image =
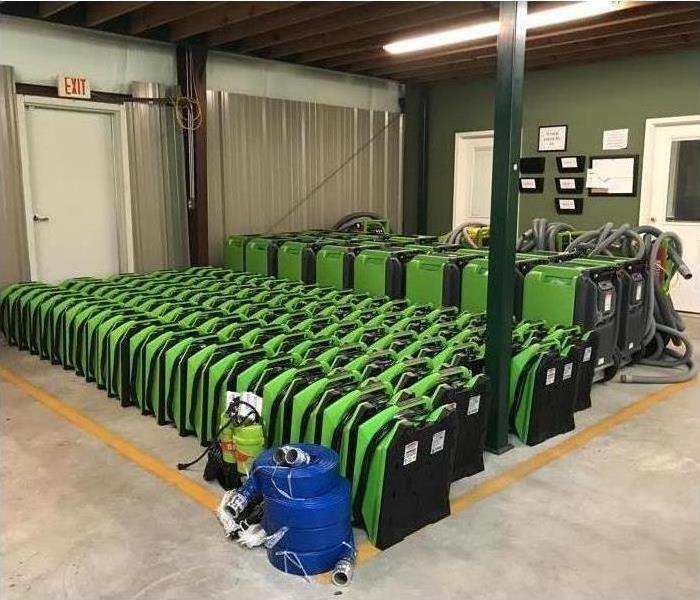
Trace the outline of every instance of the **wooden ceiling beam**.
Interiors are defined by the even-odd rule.
[[[638,40],[616,44],[612,47],[596,47],[566,53],[558,52],[546,52],[539,55],[526,55],[526,68],[530,70],[541,68],[566,67],[591,62],[644,53],[645,51],[655,49],[668,49],[693,45],[700,41],[700,33],[679,33],[656,39]],[[471,63],[460,68],[436,69],[431,72],[423,71],[405,74],[401,77],[401,81],[410,81],[431,82],[490,74],[495,72],[496,64],[496,57],[489,56]]]
[[[77,4],[77,2],[69,2],[47,1],[38,3],[38,9],[37,13],[39,18],[44,19],[57,15],[61,12]]]
[[[188,1],[186,2],[154,2],[152,5],[135,12],[130,16],[129,33],[133,35],[137,35],[180,19],[188,17],[223,4],[222,2],[212,2]]]
[[[646,6],[637,5],[626,9],[564,26],[553,27],[528,33],[527,42],[549,37],[578,35],[597,31],[602,28],[631,26],[654,19],[671,20],[677,15],[697,10],[698,3],[653,4]],[[483,41],[439,48],[431,51],[402,55],[388,55],[379,44],[373,51],[360,56],[345,55],[324,66],[336,68],[342,66],[354,70],[366,68],[370,70],[402,63],[416,63],[448,56],[458,55],[474,47],[484,45]]]
[[[542,36],[535,40],[527,40],[526,55],[539,50],[561,48],[565,51],[568,46],[582,47],[594,43],[601,47],[607,47],[617,39],[651,39],[680,30],[692,32],[693,29],[700,31],[700,10],[693,13],[689,13],[683,18],[676,17],[676,21],[668,20],[658,23],[651,23],[647,22],[645,26],[639,26],[635,28],[622,27],[604,32],[599,32],[595,35],[561,37],[557,36]],[[411,63],[405,63],[378,69],[358,69],[362,72],[367,71],[376,76],[397,75],[401,73],[425,69],[433,69],[468,62],[475,56],[484,55],[495,56],[496,48],[495,43],[474,46],[460,55],[452,55],[442,58]]]
[[[293,6],[297,2],[224,2],[222,6],[218,6],[187,18],[180,19],[171,23],[169,27],[170,31],[169,39],[176,42],[221,28],[231,24],[238,23]]]
[[[207,36],[207,43],[210,47],[228,44],[244,38],[261,34],[306,22],[310,20],[323,17],[364,4],[363,2],[306,2],[282,11],[277,11],[261,16],[249,23],[238,23],[210,32]]]
[[[274,31],[244,39],[236,49],[241,52],[254,52],[271,47],[311,39],[322,34],[327,34],[341,30],[345,27],[366,23],[384,17],[393,17],[429,6],[431,2],[374,2],[367,6],[351,8],[331,17],[313,19],[305,23],[291,26],[279,31]]]
[[[112,20],[130,13],[150,4],[150,2],[133,2],[126,1],[122,2],[93,2],[87,3],[85,17],[85,25],[88,27],[96,27]]]
[[[420,26],[425,28],[435,22],[447,19],[455,19],[469,17],[478,20],[491,13],[495,13],[494,9],[484,7],[479,3],[457,2],[448,2],[437,5],[429,6],[406,14],[399,20],[393,17],[374,20],[355,26],[345,25],[336,32],[305,39],[293,44],[272,48],[268,58],[280,58],[326,47],[331,47],[361,39],[394,32],[398,29],[402,29]]]
[[[475,22],[483,22],[497,18],[497,8],[489,7],[470,14],[459,13],[436,15],[436,19],[430,19],[426,22],[404,26],[405,20],[401,21],[390,33],[385,33],[311,50],[301,52],[293,57],[295,61],[307,64],[315,63],[325,68],[335,68],[335,64],[342,64],[347,62],[346,57],[355,53],[371,49],[375,50],[392,40],[399,34],[403,37],[415,36],[429,34],[443,29],[456,27],[461,23],[457,20],[467,17]]]

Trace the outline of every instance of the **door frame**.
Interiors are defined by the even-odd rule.
[[[651,118],[646,119],[642,171],[642,179],[640,195],[639,220],[639,225],[644,225],[649,224],[652,216],[653,186],[653,168],[652,164],[655,148],[656,132],[661,129],[668,126],[700,124],[700,114],[672,117]],[[684,225],[680,221],[678,225]]]
[[[116,197],[115,206],[118,248],[118,259],[120,272],[134,272],[134,249],[129,161],[127,139],[127,125],[125,105],[61,98],[24,95],[17,95],[17,103],[18,128],[27,236],[27,241],[30,269],[30,276],[33,281],[38,276],[38,267],[34,232],[32,195],[30,179],[28,136],[26,120],[26,111],[32,107],[41,107],[64,110],[107,114],[111,116]]]
[[[465,191],[466,183],[465,178],[457,168],[462,158],[462,152],[460,140],[465,140],[490,137],[494,138],[494,130],[481,130],[477,131],[455,132],[454,150],[453,177],[453,203],[452,228],[456,227],[459,223],[456,222],[457,216],[457,204],[456,199],[462,196]]]

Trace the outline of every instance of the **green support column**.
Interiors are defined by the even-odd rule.
[[[522,96],[524,67],[526,1],[500,3],[500,22],[497,51],[497,85],[495,103],[493,171],[490,227],[487,330],[486,369],[492,383],[492,399],[487,442],[489,450],[499,454],[511,448],[508,439],[508,405],[515,269],[515,246],[517,231],[518,188],[517,184],[518,176],[517,166],[520,150],[522,111]]]

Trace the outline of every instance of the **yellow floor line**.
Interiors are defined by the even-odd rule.
[[[32,384],[27,380],[0,365],[0,377],[48,408],[80,429],[97,439],[140,467],[173,486],[188,497],[203,506],[211,510],[216,510],[221,498],[211,490],[199,484],[157,458],[145,452],[118,435],[84,415],[79,411]]]
[[[454,515],[490,496],[503,490],[550,463],[586,445],[591,441],[664,400],[696,384],[697,378],[687,382],[669,385],[638,400],[592,425],[568,437],[559,443],[517,464],[500,474],[477,485],[465,493],[451,500],[451,511]],[[195,482],[157,458],[145,452],[55,397],[42,390],[8,369],[0,366],[0,377],[16,387],[77,427],[96,438],[145,470],[171,485],[190,498],[210,510],[215,510],[219,503],[219,496],[209,489]],[[359,565],[366,562],[382,552],[366,540],[357,547]]]

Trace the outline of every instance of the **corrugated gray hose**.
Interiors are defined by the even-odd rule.
[[[668,383],[685,381],[695,376],[696,368],[692,360],[693,348],[691,341],[683,332],[685,328],[683,321],[674,308],[670,297],[662,288],[657,275],[657,261],[659,252],[664,241],[668,240],[668,258],[676,264],[679,273],[687,279],[693,276],[682,258],[682,242],[673,232],[664,232],[654,227],[645,226],[634,229],[627,224],[615,228],[612,223],[607,223],[597,229],[579,236],[567,247],[566,251],[582,251],[589,255],[612,255],[609,249],[613,244],[621,244],[625,253],[636,259],[645,258],[648,270],[648,281],[653,282],[647,289],[648,297],[643,344],[646,355],[638,364],[671,368],[685,365],[688,369],[684,372],[661,376],[638,376],[630,374],[621,374],[620,381],[627,383]],[[675,345],[685,347],[682,354],[666,346],[672,340]]]
[[[567,223],[559,222],[554,222],[550,223],[544,218],[535,218],[532,222],[531,228],[527,230],[518,238],[516,246],[517,251],[522,252],[526,252],[534,250],[556,250],[556,235],[565,231],[572,231],[573,227]]]
[[[583,234],[572,241],[566,249],[565,252],[581,251],[589,255],[604,255],[611,256],[612,252],[608,249],[613,245],[621,243],[625,252],[637,260],[645,256],[645,246],[638,232],[628,224],[624,224],[617,228],[610,222],[597,229]]]
[[[488,225],[484,223],[466,221],[456,227],[448,233],[441,236],[441,240],[443,243],[452,245],[459,244],[463,239],[470,248],[477,248],[477,246],[469,236],[468,236],[466,231],[468,227],[485,227]]]
[[[357,212],[346,215],[333,225],[333,230],[345,231],[351,228],[355,225],[362,222],[365,218],[376,219],[381,219],[382,217],[376,213],[372,212]]]
[[[687,381],[696,376],[697,368],[693,360],[693,345],[688,336],[684,333],[685,325],[673,305],[671,298],[663,289],[657,276],[658,255],[664,242],[668,239],[667,250],[667,258],[676,264],[679,274],[686,279],[690,279],[693,275],[682,259],[682,242],[675,233],[662,231],[654,227],[645,226],[637,228],[637,233],[643,235],[643,247],[648,266],[648,280],[654,283],[648,287],[648,298],[645,333],[643,339],[644,349],[651,352],[638,363],[645,365],[670,368],[682,366],[688,367],[686,371],[662,376],[637,376],[630,374],[622,374],[619,380],[625,383],[670,383]],[[667,347],[669,341],[685,349],[682,353]]]

